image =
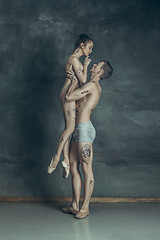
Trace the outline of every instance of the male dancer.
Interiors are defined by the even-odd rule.
[[[77,108],[76,124],[74,132],[72,138],[70,148],[70,167],[72,179],[73,200],[70,207],[63,208],[63,212],[74,214],[76,218],[86,218],[89,214],[89,204],[93,189],[94,185],[94,178],[92,170],[92,165],[93,153],[92,144],[95,138],[96,133],[94,127],[90,121],[90,117],[91,113],[98,103],[100,98],[101,92],[101,87],[99,83],[100,79],[108,78],[112,74],[113,70],[109,62],[108,61],[104,61],[97,64],[94,64],[91,70],[91,76],[90,81],[81,87],[77,89],[69,95],[66,95],[66,101],[77,101]],[[82,183],[79,168],[80,163],[84,174],[84,200],[81,208],[79,211],[79,204],[81,191],[81,187]]]

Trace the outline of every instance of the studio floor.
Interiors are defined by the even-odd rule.
[[[61,211],[61,208],[70,205],[63,203],[0,203],[0,239],[3,240],[70,240],[74,239],[77,240],[104,240],[160,240],[160,203],[90,203],[90,214],[87,218],[79,220],[80,219],[75,219],[73,215],[65,214]]]

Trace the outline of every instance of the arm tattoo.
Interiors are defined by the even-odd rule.
[[[88,143],[85,143],[82,147],[82,156],[85,158],[90,157],[91,153],[90,147]]]
[[[81,73],[81,68],[79,68],[78,71],[78,73]]]
[[[87,89],[86,91],[82,91],[81,94],[88,93],[89,91]]]

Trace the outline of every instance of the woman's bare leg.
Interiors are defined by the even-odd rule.
[[[75,103],[74,101],[72,102],[66,102],[62,104],[63,111],[65,120],[65,129],[62,134],[60,138],[56,154],[52,159],[49,167],[48,168],[48,173],[52,173],[56,168],[58,164],[60,157],[61,154],[64,147],[64,146],[68,140],[70,135],[73,133],[75,126]],[[66,162],[68,161],[69,164],[69,157],[66,155]],[[67,150],[65,150],[65,155],[66,153],[67,154]],[[68,146],[69,145],[66,145],[66,149]]]
[[[69,157],[69,147],[70,139],[68,139],[63,148],[63,152],[64,160],[62,162],[63,172],[63,176],[64,178],[68,178],[70,172]]]
[[[69,138],[69,136],[73,133],[75,126],[75,102],[66,102],[66,103],[62,105],[64,114],[65,122],[65,129],[62,134],[60,138],[60,140],[58,145],[57,152],[55,152],[59,155],[61,155],[63,148],[65,144]]]

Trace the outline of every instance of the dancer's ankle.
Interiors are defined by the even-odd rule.
[[[68,163],[69,161],[69,157],[64,157],[63,163],[64,162]]]
[[[77,204],[74,200],[71,205],[74,210],[79,211],[79,204]]]
[[[89,209],[89,204],[85,205],[83,205],[82,204],[81,209]]]

